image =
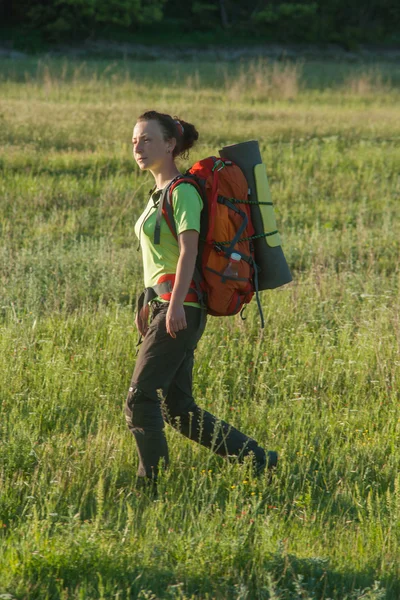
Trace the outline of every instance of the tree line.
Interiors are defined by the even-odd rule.
[[[98,36],[103,34],[119,36],[125,34],[143,34],[147,33],[155,38],[168,36],[173,40],[207,40],[212,42],[247,39],[261,42],[276,41],[290,42],[358,44],[363,42],[390,43],[400,43],[400,2],[396,0],[200,0],[0,0],[0,11],[3,27],[17,28],[28,33],[34,32],[45,40],[54,42]]]

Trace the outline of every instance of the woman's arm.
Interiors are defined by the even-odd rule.
[[[193,277],[198,249],[198,245],[199,233],[195,230],[187,230],[178,235],[178,240],[180,255],[178,261],[175,282],[171,297],[170,303],[166,317],[166,328],[171,337],[176,338],[175,332],[186,328],[187,324],[183,303],[188,292]]]

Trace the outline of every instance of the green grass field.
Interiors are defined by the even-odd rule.
[[[356,65],[312,63],[271,65],[265,62],[238,65],[167,63],[32,61],[0,62],[0,383],[0,599],[119,599],[317,600],[396,599],[400,598],[400,410],[399,406],[400,70],[395,64]],[[210,318],[196,354],[194,393],[198,403],[280,453],[280,468],[272,482],[252,479],[247,465],[228,464],[167,428],[172,468],[161,478],[159,499],[154,502],[135,489],[136,453],[133,439],[126,428],[123,407],[135,360],[137,338],[131,304],[142,286],[142,266],[133,227],[152,184],[148,175],[139,173],[131,156],[131,131],[137,114],[155,107],[196,123],[202,136],[189,161],[217,152],[222,145],[256,138],[261,142],[285,253],[295,279],[289,286],[261,294],[267,328],[261,332],[255,302],[247,309],[247,320]]]

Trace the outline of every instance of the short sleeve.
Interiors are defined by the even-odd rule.
[[[188,183],[182,183],[175,188],[172,195],[172,201],[177,234],[179,234],[187,230],[195,230],[200,233],[200,216],[203,206],[203,202],[199,194],[194,186]]]

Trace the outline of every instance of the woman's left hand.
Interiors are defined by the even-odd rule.
[[[187,328],[186,316],[183,304],[173,305],[175,304],[170,303],[167,313],[166,318],[166,326],[167,332],[171,337],[176,338],[176,332]]]

